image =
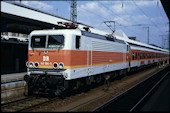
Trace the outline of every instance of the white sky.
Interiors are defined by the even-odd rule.
[[[127,36],[132,37],[136,37],[140,42],[147,43],[147,28],[144,28],[149,26],[149,32],[150,30],[149,36],[149,40],[150,44],[154,44],[160,46],[162,46],[162,36],[165,40],[163,46],[167,48],[168,48],[168,42],[169,20],[163,9],[162,5],[160,1],[161,0],[123,0],[101,1],[97,0],[95,1],[77,1],[77,21],[91,26],[97,29],[99,29],[105,31],[110,32],[110,29],[102,22],[107,21],[116,21],[116,28],[117,30],[121,30],[125,32]],[[37,9],[45,11],[65,18],[70,19],[70,1],[66,0],[64,1],[22,1],[21,3]]]

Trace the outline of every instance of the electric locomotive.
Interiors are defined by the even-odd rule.
[[[53,92],[58,95],[68,89],[76,89],[83,85],[89,85],[95,82],[99,83],[102,80],[103,76],[102,74],[119,70],[121,70],[120,73],[124,73],[129,70],[129,44],[122,40],[119,40],[112,37],[105,36],[90,32],[88,28],[81,30],[76,27],[72,29],[60,29],[54,30],[56,29],[46,30],[36,30],[31,32],[29,40],[28,48],[28,52],[27,73],[28,74],[23,77],[28,84],[28,90],[30,94],[34,93],[43,92]]]

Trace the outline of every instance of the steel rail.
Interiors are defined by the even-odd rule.
[[[24,111],[28,109],[30,109],[34,107],[36,107],[43,104],[48,102],[52,100],[45,98],[46,99],[42,98],[37,98],[33,96],[34,97],[30,97],[18,100],[3,104],[2,106],[1,104],[1,111],[3,112],[10,111],[19,112]],[[29,105],[27,104],[30,103]]]
[[[133,105],[135,106],[131,108],[133,109],[130,109],[130,112],[135,111],[135,110],[146,97],[159,85],[170,72],[169,70],[168,72],[154,85],[141,99],[140,99],[137,104]]]
[[[133,86],[124,91],[118,95],[112,98],[101,105],[93,109],[91,112],[94,112],[99,111],[110,104],[117,99],[122,97],[122,96],[126,94],[132,90],[134,89],[132,88],[134,88],[140,84],[141,84],[145,81],[148,80],[155,75],[163,71],[165,68],[162,69],[154,73],[150,76],[141,81]],[[134,107],[136,106],[138,105],[136,103],[135,106],[133,106],[133,108],[130,109],[130,111],[132,111],[136,108]],[[167,72],[166,76],[168,74]]]

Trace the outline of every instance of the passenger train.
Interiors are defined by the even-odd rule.
[[[162,61],[169,62],[169,50],[164,49],[128,39],[126,35],[122,31],[122,35],[116,34],[116,30],[112,36],[98,32],[93,32],[91,27],[84,27],[81,29],[75,24],[67,24],[65,29],[36,30],[31,32],[29,40],[28,48],[28,52],[27,73],[24,77],[24,79],[28,84],[28,93],[31,94],[39,92],[47,92],[45,93],[54,92],[57,96],[63,92],[72,90],[77,89],[83,85],[89,85],[92,83],[99,83],[104,78],[108,76],[114,77],[119,75],[128,73],[133,69],[135,69],[144,65],[154,64]]]

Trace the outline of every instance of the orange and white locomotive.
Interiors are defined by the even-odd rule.
[[[158,62],[158,58],[154,57],[150,57],[146,59],[140,59],[140,54],[146,53],[146,54],[151,52],[155,55],[159,53],[159,54],[163,55],[166,60],[168,59],[168,52],[149,48],[144,46],[140,47],[136,45],[120,39],[107,36],[108,35],[100,35],[100,33],[95,33],[91,32],[87,29],[80,29],[74,26],[74,28],[64,29],[60,29],[54,30],[56,29],[46,30],[36,30],[31,32],[29,40],[28,49],[28,57],[27,68],[28,66],[27,74],[24,78],[28,83],[29,93],[34,93],[42,91],[45,92],[53,92],[57,95],[66,90],[70,89],[77,88],[83,84],[85,85],[89,85],[92,83],[100,82],[103,77],[104,77],[106,73],[111,73],[112,75],[116,75],[124,73],[129,72],[131,68],[135,67],[139,67],[143,64],[149,64],[149,59],[151,63]],[[147,63],[140,63],[146,60],[147,60]],[[150,59],[153,58],[153,60]]]

